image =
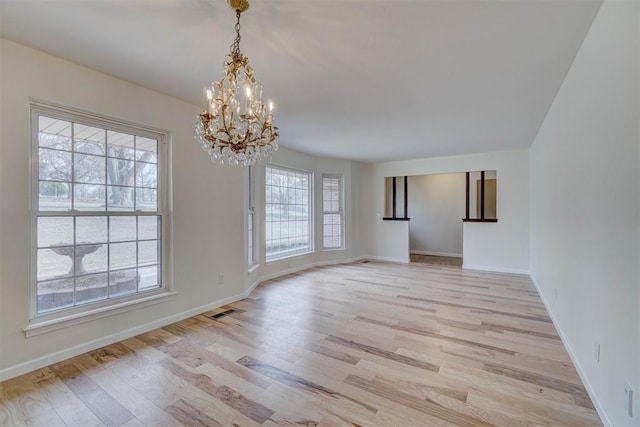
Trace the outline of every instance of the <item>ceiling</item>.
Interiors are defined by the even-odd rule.
[[[601,0],[561,1],[557,0],[449,1],[404,0],[252,0],[250,9],[242,16],[242,51],[247,55],[265,89],[265,97],[274,98],[282,145],[313,154],[372,162],[524,148],[531,144],[601,4]],[[3,37],[204,107],[203,88],[219,77],[223,59],[234,37],[235,16],[224,0],[0,0],[0,31]]]

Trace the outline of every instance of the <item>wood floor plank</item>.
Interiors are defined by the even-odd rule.
[[[256,288],[248,298],[104,347],[0,384],[0,426],[121,426],[126,427],[157,426],[385,426],[596,426],[603,425],[529,277],[524,276],[471,271],[449,266],[370,262],[314,268],[268,281]]]
[[[27,420],[35,418],[42,414],[50,412],[51,406],[41,389],[33,379],[38,373],[33,373],[14,378],[3,383],[2,392],[0,395],[0,420],[7,420],[7,426],[11,423],[18,425],[26,425]]]
[[[145,396],[129,384],[121,380],[112,369],[105,369],[95,370],[88,374],[91,379],[113,397],[124,407],[132,413],[141,424],[150,426],[161,425],[167,427],[176,427],[181,425],[178,421],[152,402]]]
[[[178,376],[188,381],[205,392],[212,396],[251,419],[259,423],[263,423],[272,415],[274,411],[256,402],[252,401],[226,385],[216,386],[213,382],[211,378],[204,374],[192,373],[170,360],[165,360],[160,362],[161,366]]]
[[[59,378],[58,379],[48,367],[34,373],[31,380],[42,392],[47,400],[66,425],[71,426],[78,426],[95,427],[104,425],[96,415],[88,408],[81,401]],[[9,423],[4,424],[0,419],[0,425],[13,425]]]
[[[369,381],[353,375],[348,377],[345,381],[349,384],[356,386],[387,399],[436,417],[463,427],[486,426],[491,425],[476,418],[467,416],[458,412],[450,410],[430,400],[417,398],[411,395],[387,386],[378,381]]]
[[[131,413],[81,371],[78,367],[69,362],[60,362],[50,367],[53,372],[76,396],[80,400],[108,427],[115,426],[119,426],[135,417]]]
[[[361,406],[371,412],[375,413],[377,409],[365,403],[359,402],[349,397],[307,380],[272,366],[247,356],[237,361],[238,363],[263,374],[277,381],[292,387],[315,393],[324,395],[335,398],[344,398]]]
[[[183,425],[193,427],[222,427],[223,425],[198,409],[190,405],[186,401],[180,400],[173,404],[166,409],[168,413],[181,422]]]
[[[381,357],[411,366],[435,372],[438,372],[439,367],[433,364],[395,353],[383,350],[351,340],[344,339],[338,336],[330,335],[325,340],[335,343]]]

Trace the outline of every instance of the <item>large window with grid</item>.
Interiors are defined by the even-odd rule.
[[[312,173],[269,165],[266,167],[265,182],[265,212],[266,218],[265,231],[266,261],[311,252],[312,248],[312,217],[311,213]]]
[[[118,121],[64,109],[32,104],[32,177],[33,265],[32,269],[34,317],[81,307],[107,306],[125,298],[133,299],[163,289],[163,226],[164,134]]]
[[[323,175],[322,179],[323,193],[323,249],[340,249],[344,247],[343,226],[343,193],[342,176],[330,175]]]

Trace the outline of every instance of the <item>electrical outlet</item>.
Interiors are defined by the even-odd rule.
[[[224,283],[224,276],[223,274],[219,274],[218,277],[218,283],[219,285],[223,285]]]
[[[593,353],[595,361],[598,363],[599,363],[600,359],[600,344],[596,342],[597,343],[594,343]]]
[[[634,394],[633,390],[629,384],[627,384],[629,383],[625,384],[624,393],[624,403],[625,411],[629,417],[633,417],[633,394]]]

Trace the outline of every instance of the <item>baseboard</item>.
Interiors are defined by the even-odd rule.
[[[369,260],[385,262],[392,263],[408,264],[410,263],[410,259],[406,258],[396,258],[388,257],[374,256],[369,255],[362,257]]]
[[[411,250],[410,253],[413,254],[423,255],[434,256],[451,257],[462,258],[463,254],[454,253],[440,252],[429,251]]]
[[[188,318],[224,305],[238,301],[246,297],[245,292],[207,304],[167,317],[132,328],[75,346],[0,370],[0,382],[50,365],[76,356],[132,337]]]
[[[497,267],[490,267],[474,265],[464,264],[462,266],[463,269],[472,270],[501,273],[514,274],[521,275],[525,275],[529,276],[530,274],[529,270],[517,269]]]
[[[249,295],[260,283],[302,271],[312,268],[323,266],[355,263],[369,258],[370,257],[360,256],[355,258],[321,261],[319,261],[298,266],[259,277],[251,284],[245,293],[245,297]]]
[[[296,267],[261,277],[252,284],[245,292],[222,299],[167,317],[160,319],[113,334],[31,360],[0,370],[0,382],[24,374],[79,355],[135,336],[194,316],[202,313],[246,298],[261,282],[294,273],[311,268],[326,265],[354,263],[362,260],[366,257],[357,257],[345,260],[336,260],[317,262]]]
[[[597,412],[606,427],[614,427],[597,396],[578,360],[564,333],[544,295],[538,285],[534,277],[531,275],[531,279],[545,308],[551,319],[560,337],[562,342],[568,353],[573,364],[576,369],[581,380],[588,394],[592,401]]]

